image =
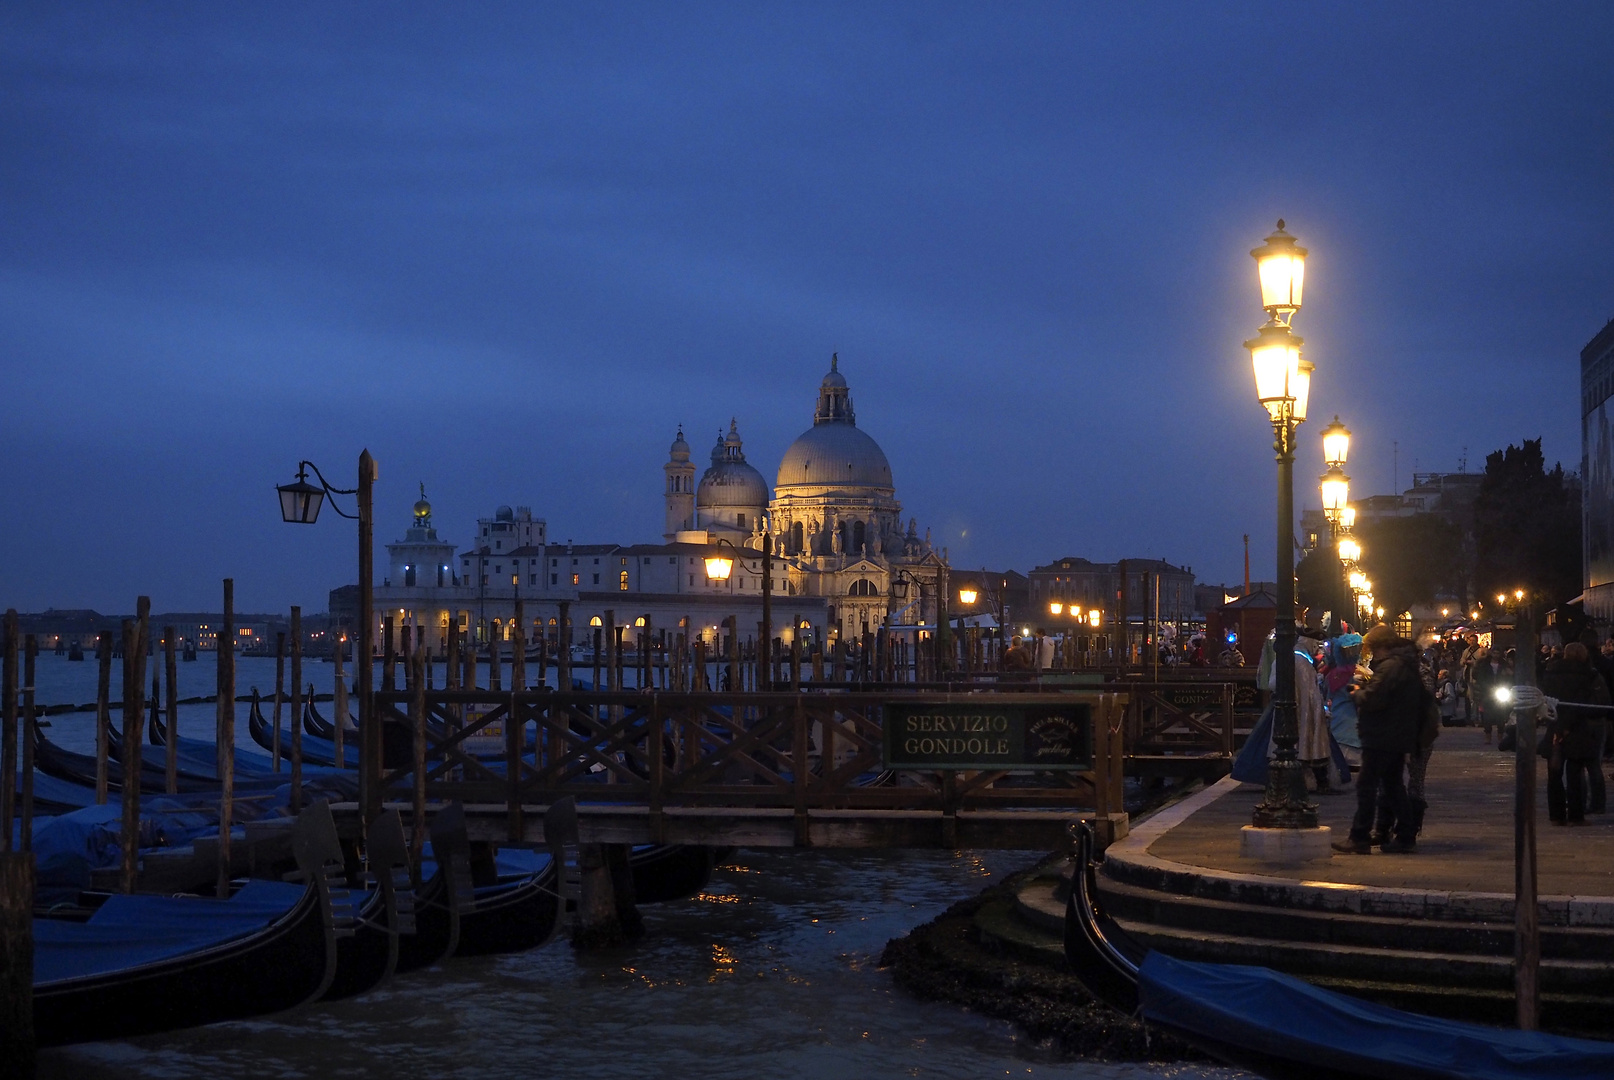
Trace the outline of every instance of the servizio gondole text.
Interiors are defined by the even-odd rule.
[[[903,729],[903,749],[905,753],[925,755],[943,754],[960,755],[1007,756],[1011,753],[1010,741],[1005,735],[1010,725],[1007,716],[984,714],[960,715],[931,715],[921,714],[905,717]]]

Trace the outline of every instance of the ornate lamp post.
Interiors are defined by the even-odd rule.
[[[1306,252],[1279,220],[1277,229],[1252,254],[1257,263],[1263,306],[1270,319],[1245,346],[1251,353],[1258,400],[1266,408],[1274,434],[1274,449],[1278,467],[1275,655],[1273,713],[1275,757],[1270,764],[1265,798],[1254,810],[1251,829],[1245,831],[1242,848],[1246,853],[1278,857],[1305,856],[1289,840],[1252,837],[1252,831],[1317,829],[1317,806],[1306,799],[1302,767],[1297,757],[1298,737],[1294,652],[1296,641],[1294,583],[1293,469],[1296,427],[1306,419],[1311,366],[1301,355],[1302,339],[1291,331],[1292,318],[1301,306]],[[1322,835],[1321,853],[1326,854],[1326,834]]]
[[[757,679],[758,688],[764,691],[771,690],[771,641],[773,628],[771,606],[771,523],[764,517],[762,534],[761,565],[762,617],[763,631],[759,639],[757,656],[759,673]],[[714,554],[704,560],[708,579],[715,581],[728,581],[731,576],[734,559],[722,553],[725,545],[738,556],[744,557],[739,549],[730,541],[720,537]]]
[[[378,473],[376,462],[367,449],[359,457],[356,489],[341,489],[331,486],[312,462],[300,461],[296,481],[276,487],[285,523],[314,524],[326,495],[356,495],[357,515],[348,515],[332,501],[337,514],[358,522],[358,562],[359,612],[354,668],[363,675],[358,679],[359,694],[358,711],[361,744],[360,805],[366,824],[381,813],[380,771],[381,739],[379,724],[371,723],[372,639],[371,622],[374,617],[373,580],[373,505],[372,488]],[[320,482],[317,487],[306,480],[310,468]]]

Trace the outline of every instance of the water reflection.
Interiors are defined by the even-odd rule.
[[[702,897],[644,908],[647,937],[630,949],[581,955],[562,945],[520,955],[455,963],[398,979],[379,994],[263,1020],[43,1053],[42,1078],[158,1077],[427,1077],[580,1076],[614,1078],[698,1075],[704,1080],[760,1077],[1201,1077],[1214,1074],[1200,1068],[1121,1066],[1067,1060],[1031,1042],[1007,1024],[908,996],[875,964],[886,941],[1028,859],[1018,854],[746,852],[742,866],[720,870]]]

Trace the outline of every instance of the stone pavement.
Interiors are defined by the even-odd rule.
[[[1513,890],[1513,847],[1514,755],[1485,746],[1477,729],[1446,728],[1436,744],[1425,787],[1429,808],[1416,853],[1403,855],[1340,855],[1288,867],[1240,857],[1239,831],[1262,796],[1259,786],[1244,784],[1215,799],[1146,844],[1148,856],[1188,866],[1317,884],[1340,884],[1442,892],[1511,894]],[[1538,894],[1545,897],[1614,898],[1614,815],[1589,815],[1587,827],[1551,826],[1546,813],[1546,762],[1538,758]],[[1354,790],[1317,798],[1322,823],[1332,828],[1336,839],[1346,837],[1355,804]]]

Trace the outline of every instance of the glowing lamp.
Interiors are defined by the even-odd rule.
[[[1302,339],[1293,333],[1288,326],[1274,321],[1260,328],[1256,337],[1243,343],[1251,353],[1258,399],[1267,409],[1274,422],[1283,418],[1286,411],[1298,419],[1303,419],[1305,397],[1309,388],[1309,368],[1303,375],[1300,351]]]
[[[313,524],[317,520],[325,494],[322,487],[309,484],[306,480],[306,469],[300,467],[297,478],[293,483],[277,486],[284,521],[288,523],[300,523]]]
[[[1496,599],[1499,605],[1505,605],[1506,599],[1506,594],[1498,594]]]
[[[1522,601],[1525,592],[1521,589],[1517,589],[1514,593],[1516,600]]]
[[[1325,464],[1332,466],[1342,466],[1347,462],[1351,433],[1336,415],[1331,424],[1322,431],[1323,455]]]
[[[1356,517],[1356,508],[1347,504],[1341,511],[1341,517],[1340,522],[1342,527],[1348,530],[1354,528]]]
[[[730,578],[733,566],[733,559],[720,555],[715,555],[704,559],[708,579],[712,581],[725,581]]]
[[[1341,560],[1348,562],[1357,562],[1361,555],[1361,544],[1350,537],[1340,539],[1338,546],[1338,553]]]
[[[1063,604],[1059,602],[1051,602],[1049,605],[1049,610],[1051,614],[1056,616],[1062,614],[1063,610]]]
[[[1089,611],[1089,622],[1092,627],[1099,627],[1101,620],[1101,612],[1097,609],[1093,609]]]
[[[1348,502],[1349,478],[1338,464],[1331,464],[1320,480],[1320,489],[1324,514],[1328,521],[1337,523],[1344,508]]]
[[[1262,247],[1252,250],[1251,254],[1257,263],[1263,307],[1276,317],[1280,314],[1291,316],[1302,306],[1305,261],[1307,250],[1297,244],[1295,237],[1285,231],[1285,222],[1280,218],[1276,231],[1267,237]]]
[[[960,602],[965,605],[973,605],[978,598],[978,593],[977,589],[971,586],[964,586],[959,589],[958,595]]]

